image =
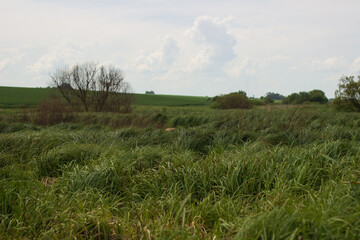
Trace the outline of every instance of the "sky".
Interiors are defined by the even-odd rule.
[[[0,0],[0,86],[47,87],[50,83],[50,75],[58,68],[89,62],[115,66],[123,71],[127,82],[132,86],[133,92],[140,93],[151,90],[158,94],[167,94],[205,96],[213,96],[241,90],[246,91],[249,96],[260,97],[271,91],[287,95],[296,92],[317,89],[323,90],[329,98],[333,98],[339,79],[344,75],[358,75],[360,71],[360,0],[354,0],[236,0],[101,0]]]

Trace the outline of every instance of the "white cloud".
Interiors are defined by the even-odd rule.
[[[177,41],[172,38],[168,36],[164,39],[162,46],[161,54],[162,52],[161,58],[161,62],[164,64],[168,66],[172,65],[176,60],[178,56],[180,48],[179,50],[179,47]]]
[[[348,65],[347,60],[341,57],[332,57],[322,60],[313,60],[312,63],[312,68],[319,71],[340,71],[347,68]]]
[[[143,53],[134,60],[130,67],[126,67],[131,70],[133,69],[140,72],[150,72],[165,71],[171,67],[177,59],[179,52],[179,47],[177,41],[170,37],[171,36],[167,36],[161,39],[161,45],[160,49],[153,52],[147,55]]]
[[[212,65],[211,59],[215,54],[212,48],[208,46],[199,46],[198,49],[199,49],[196,54],[195,52],[194,55],[190,55],[188,61],[189,59],[187,66],[183,69],[186,71],[192,72],[193,71],[203,71],[207,68]]]
[[[7,67],[7,66],[16,64],[20,61],[22,60],[25,55],[25,53],[21,53],[19,54],[18,54],[12,57],[6,58],[0,61],[0,71]]]
[[[40,56],[36,61],[36,62],[26,66],[27,71],[32,74],[39,74],[48,73],[58,67],[61,67],[65,65],[71,65],[82,62],[87,61],[92,61],[92,59],[87,59],[87,55],[86,51],[96,43],[91,42],[89,43],[80,44],[73,41],[67,40],[61,40],[58,44],[54,46],[49,48],[46,53]]]
[[[0,27],[4,33],[0,42],[0,84],[19,86],[44,86],[48,80],[48,73],[55,67],[90,61],[111,64],[115,66],[125,66],[126,79],[131,83],[136,91],[152,90],[163,93],[199,95],[212,95],[241,89],[249,90],[249,95],[261,95],[268,91],[275,91],[285,94],[301,90],[322,89],[332,95],[336,85],[327,84],[326,79],[344,74],[357,74],[360,69],[359,51],[360,34],[356,31],[360,16],[357,12],[360,6],[360,1],[317,1],[242,1],[228,0],[219,2],[214,0],[202,1],[183,0],[180,5],[176,2],[163,0],[105,1],[77,1],[13,0],[0,2]]]
[[[161,45],[159,49],[147,54],[142,51],[138,57],[132,62],[128,68],[139,72],[153,74],[166,74],[167,79],[171,80],[168,73],[175,74],[184,74],[187,72],[205,72],[210,70],[216,71],[220,74],[224,74],[223,69],[227,63],[233,60],[236,56],[233,48],[236,43],[236,39],[229,32],[227,28],[227,23],[232,20],[230,17],[224,18],[214,18],[207,16],[200,16],[195,19],[192,27],[186,30],[179,42],[169,35],[161,39]],[[163,79],[163,76],[158,75],[153,77],[155,79]]]
[[[189,62],[189,69],[191,70],[211,68],[217,68],[221,69],[226,63],[234,59],[236,55],[234,51],[234,47],[237,41],[236,41],[235,37],[230,34],[227,28],[227,24],[232,18],[214,18],[207,16],[200,16],[196,18],[192,27],[186,31],[186,34],[194,39],[200,50],[193,57]]]
[[[355,74],[359,74],[360,72],[360,57],[357,58],[352,62],[351,67],[351,72]]]
[[[230,77],[237,78],[244,76],[250,76],[255,75],[258,67],[258,65],[257,61],[253,59],[248,57],[244,57],[244,58],[239,57],[228,64],[225,70],[226,72]]]

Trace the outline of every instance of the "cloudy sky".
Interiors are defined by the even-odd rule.
[[[357,75],[360,71],[360,0],[354,0],[223,0],[50,0],[0,0],[0,86],[46,87],[49,83],[49,74],[59,67],[91,61],[103,64],[110,64],[122,69],[134,92],[142,93],[149,89],[161,94],[212,96],[233,91],[244,90],[250,95],[261,96],[270,91],[279,92],[285,95],[295,92],[319,89],[324,90],[328,97],[333,97],[339,78],[343,75]]]

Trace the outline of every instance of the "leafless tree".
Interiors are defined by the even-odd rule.
[[[76,65],[70,69],[68,68],[64,68],[58,69],[55,73],[51,75],[52,83],[54,87],[58,88],[61,94],[71,106],[76,107],[77,102],[81,103],[85,111],[89,111],[91,107],[96,111],[109,111],[112,107],[108,107],[111,97],[111,102],[116,101],[122,101],[129,102],[130,96],[123,100],[123,95],[130,95],[129,86],[124,80],[124,76],[121,70],[111,66],[107,67],[92,63],[86,63],[81,65]],[[116,105],[120,105],[125,103],[118,103]]]
[[[105,106],[106,111],[115,112],[120,112],[127,113],[131,112],[131,105],[133,101],[133,96],[131,93],[131,88],[129,84],[125,82],[121,87],[120,93],[111,93],[108,98],[108,102]]]
[[[111,95],[115,94],[124,93],[123,88],[125,85],[123,73],[118,69],[115,68],[111,66],[107,68],[103,66],[101,66],[96,83],[97,85],[97,90],[95,93],[95,100],[96,98],[95,109],[97,111],[103,111],[105,107],[107,101]]]
[[[58,69],[51,75],[50,76],[52,80],[51,85],[59,90],[61,94],[66,100],[70,105],[73,105],[71,97],[72,88],[70,82],[71,84],[70,77],[70,71],[66,68],[61,68],[63,69]]]

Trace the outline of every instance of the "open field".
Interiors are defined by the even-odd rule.
[[[0,87],[0,108],[17,108],[30,107],[34,107],[37,105],[51,93],[57,92],[49,88],[33,88],[11,87]]]
[[[135,98],[135,104],[138,105],[160,106],[194,106],[209,105],[210,103],[207,97],[190,96],[168,95],[161,95],[141,94],[134,94]]]
[[[336,113],[323,106],[306,106],[297,108],[237,110],[213,110],[206,107],[136,107],[132,114],[106,114],[84,113],[77,114],[59,124],[44,126],[36,124],[36,113],[13,110],[0,110],[0,238],[9,239],[231,239],[358,239],[360,232],[360,115],[356,113]],[[177,128],[172,131],[164,131],[168,127]]]
[[[0,108],[15,108],[34,107],[42,101],[51,94],[58,94],[56,90],[49,88],[32,88],[10,87],[0,87]],[[208,105],[211,103],[207,99],[207,97],[185,96],[171,95],[160,95],[138,94],[134,94],[134,104],[137,105],[162,106],[187,106]]]

